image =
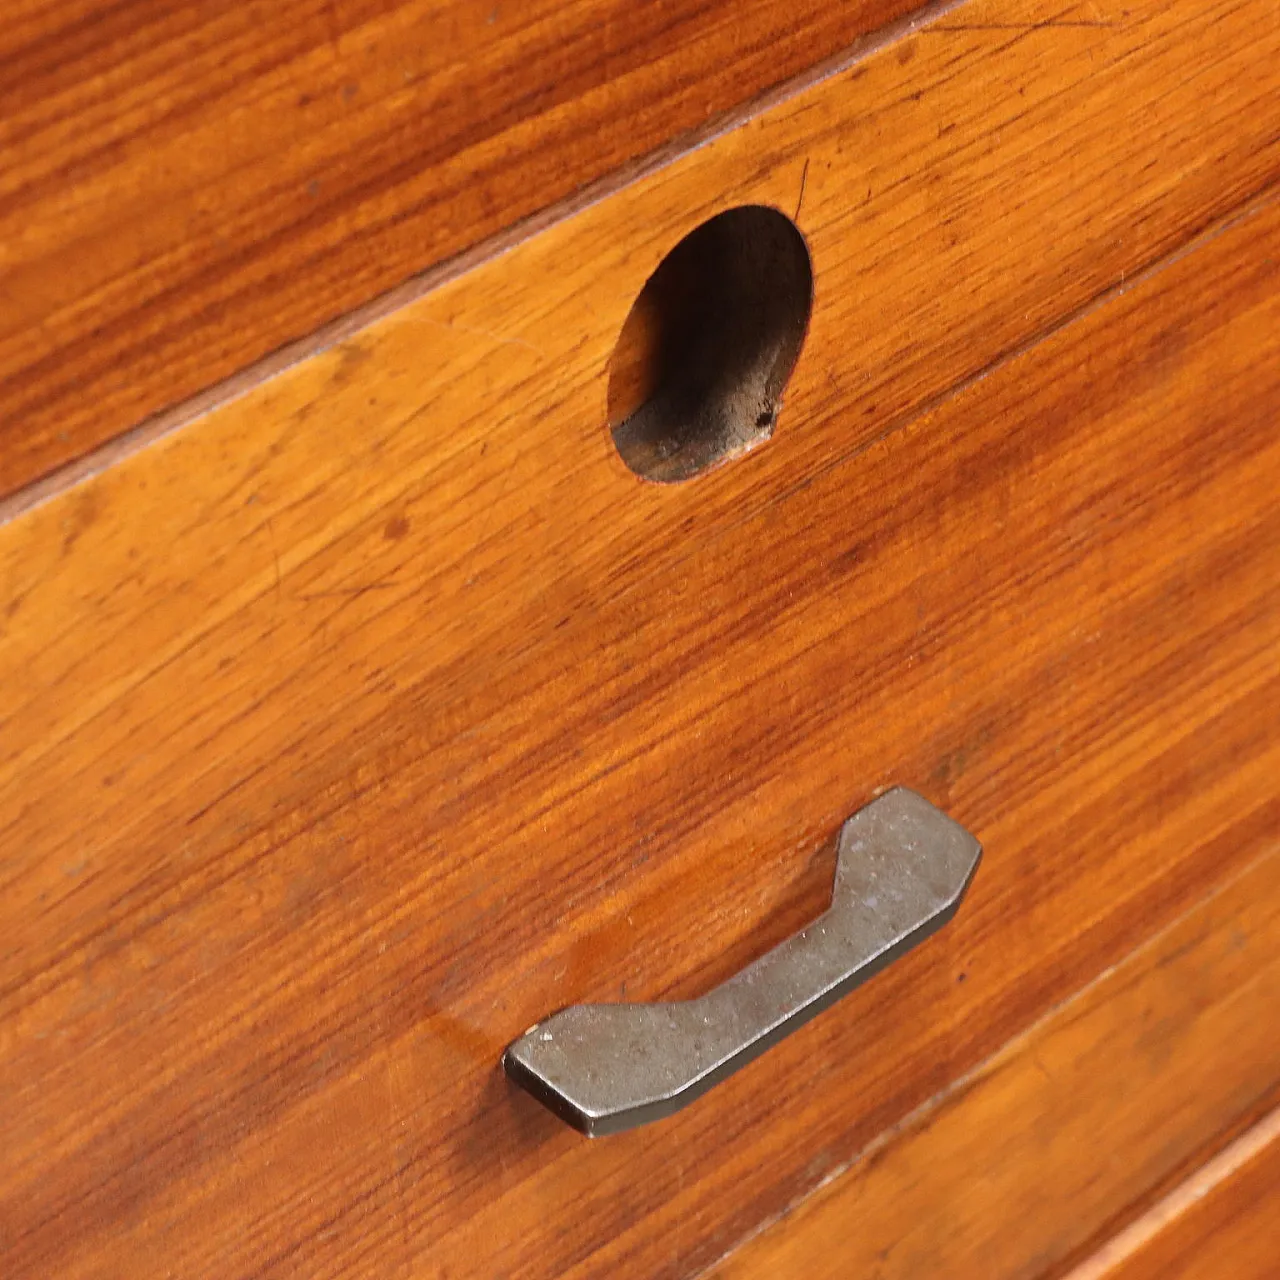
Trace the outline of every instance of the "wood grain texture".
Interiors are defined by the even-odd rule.
[[[1008,1046],[858,1158],[852,1167],[707,1273],[707,1280],[803,1277],[819,1280],[944,1276],[951,1280],[1045,1277],[1124,1206],[1212,1143],[1218,1131],[1256,1110],[1280,1085],[1280,1052],[1272,1022],[1280,995],[1280,854],[1271,854]],[[1247,1217],[1247,1198],[1227,1197]],[[1133,1273],[1144,1277],[1182,1274],[1157,1270]]]
[[[686,179],[675,203],[619,247],[643,255],[675,224],[690,231],[699,205],[738,188],[792,211],[825,195],[822,217],[852,239],[841,252],[858,254],[857,300],[881,325],[875,364],[893,360],[942,385],[984,349],[1001,349],[1177,244],[1273,178],[1278,168],[1275,0],[1216,0],[1192,13],[1154,5],[1069,9],[1007,5],[986,13],[969,5],[822,86],[712,148],[721,163],[708,165],[700,151],[686,165],[706,178],[698,194]],[[93,333],[76,346],[50,345],[56,324],[18,326],[13,369],[40,361],[55,383],[18,376],[0,413],[11,434],[1,455],[15,466],[13,485],[45,469],[54,454],[24,463],[24,440],[49,439],[58,459],[78,454],[98,429],[76,427],[72,419],[122,426],[143,412],[135,403],[117,414],[115,400],[157,379],[169,401],[247,358],[239,338],[255,331],[245,314],[266,315],[289,275],[267,258],[253,268],[265,277],[235,307],[186,281],[171,300],[181,314],[117,350],[103,318],[112,310],[99,294],[81,308]],[[202,315],[219,324],[230,327],[216,345],[202,337],[193,348],[194,374],[162,343],[164,332],[204,334]],[[1029,276],[1022,290],[991,269],[991,229],[997,221],[1010,232],[1000,270]],[[369,284],[325,242],[321,262],[335,265],[334,280],[361,279],[347,303],[367,295]],[[897,407],[864,385],[860,411],[878,421]],[[219,150],[217,144],[184,138],[179,151],[185,164]],[[92,255],[64,252],[50,259],[59,270],[90,270]],[[292,226],[279,253],[310,253],[304,228]],[[255,222],[229,229],[228,252],[240,253]],[[43,217],[0,243],[23,245],[50,221]],[[132,212],[164,219],[172,193]],[[457,181],[472,185],[482,157],[467,155]],[[76,208],[102,208],[86,186],[77,186]],[[261,220],[272,202],[255,195],[245,217]],[[953,325],[947,353],[938,351],[936,333],[943,322]],[[125,288],[129,308],[147,293],[133,278]],[[311,295],[322,287],[301,265],[293,264]],[[361,271],[380,260],[360,247]],[[618,276],[619,289],[640,289],[629,274]],[[275,152],[261,163],[273,174],[282,161]],[[819,231],[811,204],[805,230]],[[897,199],[909,174],[911,199]],[[11,278],[8,297],[24,293]],[[1214,57],[1194,55],[1206,43]],[[183,310],[201,297],[199,313]]]
[[[1080,1267],[1072,1270],[1067,1280],[1265,1280],[1276,1275],[1278,1254],[1276,1229],[1280,1219],[1280,1111],[1273,1111],[1254,1125]],[[1259,1025],[1272,1027],[1276,1000],[1258,1011]]]
[[[913,1109],[1276,840],[1275,743],[1280,357],[1280,213],[1270,195],[1135,285],[1133,274],[1273,176],[1280,136],[1263,9],[1188,3],[1059,27],[1037,3],[970,5],[967,24],[919,34],[422,298],[378,324],[2,525],[0,1021],[0,1204],[11,1275],[137,1276],[153,1262],[188,1275],[688,1275],[710,1262]],[[915,786],[980,835],[989,853],[966,910],[944,933],[668,1125],[588,1145],[507,1087],[496,1064],[503,1045],[549,1010],[575,1000],[688,993],[718,980],[815,913],[830,884],[829,840],[846,814],[891,782]],[[711,212],[749,200],[794,209],[815,262],[815,312],[775,438],[746,458],[684,486],[648,486],[626,470],[608,440],[605,369],[630,304],[666,249]]]
[[[0,43],[0,495],[12,490],[424,269],[485,239],[837,52],[910,8],[912,0],[793,0],[670,0],[658,5],[609,0],[299,0],[255,6],[167,0],[10,0]]]

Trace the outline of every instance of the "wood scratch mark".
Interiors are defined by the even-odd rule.
[[[273,556],[275,573],[275,592],[277,607],[281,602],[282,597],[281,584],[281,573],[277,542],[272,517],[266,516],[266,522],[269,532]]]
[[[329,598],[340,598],[355,599],[372,591],[392,588],[399,585],[399,579],[392,578],[346,588],[337,588],[300,594],[297,598],[303,601],[311,601]]]
[[[805,194],[810,162],[809,157],[806,156],[802,172],[802,176],[799,195],[795,212],[792,221],[798,222]]]
[[[546,358],[546,353],[536,346],[522,339],[504,336],[487,330],[465,326],[452,322],[441,321],[428,316],[418,316],[413,318],[444,330],[482,338],[501,345],[516,346],[527,350],[544,359]]]
[[[497,496],[487,509],[482,528],[473,546],[468,559],[469,572],[463,582],[464,589],[471,587],[478,578],[477,563],[483,548],[493,535],[504,503],[522,458],[524,454],[516,454],[506,466],[505,474],[500,482]]]

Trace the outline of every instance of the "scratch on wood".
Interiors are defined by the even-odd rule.
[[[372,591],[392,588],[399,585],[399,580],[392,578],[346,588],[337,588],[301,594],[296,598],[306,602],[329,598],[344,598],[355,599]]]
[[[483,338],[501,345],[517,346],[532,352],[541,358],[545,358],[545,352],[536,346],[524,340],[505,336],[483,329],[469,327],[452,322],[441,321],[429,316],[419,316],[413,318],[435,327],[465,335]]]
[[[797,223],[799,218],[804,199],[810,162],[809,157],[806,156],[803,167],[800,190],[796,208],[792,221]]]
[[[281,601],[281,573],[277,542],[272,518],[267,515],[266,522],[269,533],[273,555],[275,574],[275,594],[278,606]]]

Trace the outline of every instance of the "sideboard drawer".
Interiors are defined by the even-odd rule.
[[[1276,839],[1280,341],[1279,98],[1263,5],[1136,4],[1112,24],[1040,25],[1044,4],[965,4],[478,265],[439,274],[360,316],[296,362],[50,490],[19,495],[0,528],[3,872],[0,1037],[7,1275],[692,1276]],[[574,1133],[503,1077],[503,1047],[552,1011],[577,1002],[684,998],[707,990],[818,915],[830,896],[835,834],[847,815],[896,784],[914,788],[979,837],[986,861],[949,926],[678,1115],[598,1142]],[[812,308],[792,376],[753,437],[680,483],[639,476],[615,446],[609,386],[632,307],[668,253],[710,218],[747,206],[795,222],[812,272]],[[1212,26],[1219,58],[1201,59],[1196,24]]]

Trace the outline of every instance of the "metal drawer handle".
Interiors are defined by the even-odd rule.
[[[816,920],[701,998],[678,1003],[574,1005],[539,1023],[508,1047],[502,1060],[508,1076],[573,1127],[590,1136],[619,1132],[673,1114],[935,932],[953,917],[977,868],[982,847],[967,831],[913,791],[897,787],[857,812],[842,827],[831,907]]]

